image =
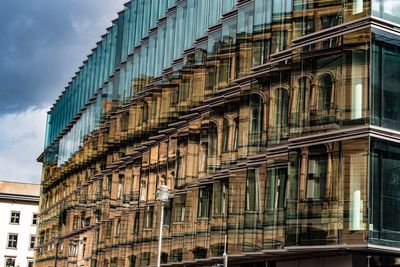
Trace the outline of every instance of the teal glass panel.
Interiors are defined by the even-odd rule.
[[[159,2],[164,0],[151,0],[150,17],[150,29],[155,27],[157,23],[159,16]],[[147,33],[146,34],[147,36]]]
[[[263,64],[267,62],[270,52],[271,39],[272,13],[272,0],[256,0],[254,6],[255,13],[254,15],[253,38],[253,65],[255,66]]]
[[[195,20],[192,19],[195,17],[195,1],[197,0],[187,0],[186,9],[186,13],[184,27],[185,32],[184,35],[184,49],[190,48],[193,45],[195,37]]]
[[[176,4],[176,0],[166,0],[164,1],[168,1],[168,8],[169,8],[175,5]]]
[[[400,2],[395,0],[372,0],[372,15],[375,16],[397,23],[400,23],[400,15],[398,11],[399,11],[400,7]],[[362,1],[356,1],[361,3],[358,4],[360,5],[364,2]],[[364,3],[365,6],[368,3]]]
[[[383,140],[372,138],[371,143],[370,172],[371,181],[370,188],[370,204],[369,206],[371,210],[369,218],[369,242],[375,244],[389,246],[400,247],[400,227],[399,223],[400,217],[400,199],[399,195],[400,187],[400,178],[399,174],[400,168],[400,144]]]
[[[129,52],[130,47],[129,46],[129,33],[131,21],[131,11],[130,4],[128,4],[125,9],[124,12],[124,18],[123,25],[124,23],[123,29],[123,33],[121,49],[121,58],[122,60],[126,58]]]
[[[142,29],[144,21],[143,13],[144,5],[144,0],[137,0],[137,5],[135,15],[135,46],[139,45],[142,38]]]
[[[155,65],[155,59],[157,48],[157,40],[156,38],[157,36],[154,32],[149,38],[149,44],[147,62],[147,68],[146,75],[149,79],[149,83],[154,77]]]
[[[168,3],[169,2],[164,0],[160,0],[158,1],[159,7],[158,11],[159,9],[158,17],[161,18],[165,16],[166,14],[167,7]]]
[[[176,28],[175,30],[176,24],[176,16],[174,15],[170,15],[172,16],[168,16],[167,23],[166,36],[166,40],[164,56],[164,63],[163,67],[166,68],[171,64],[174,54],[171,52],[174,51],[175,34]]]
[[[237,39],[238,55],[236,69],[236,76],[239,78],[249,74],[252,66],[252,41],[253,33],[254,11],[254,4],[252,2],[248,4],[241,7],[238,12],[237,23]]]
[[[221,0],[209,0],[208,5],[208,25],[209,27],[214,25],[217,24],[221,13],[222,13],[222,4]]]
[[[174,43],[174,57],[172,58],[176,59],[180,57],[183,51],[183,43],[185,36],[183,35],[184,33],[184,26],[186,10],[186,6],[178,6],[176,16],[176,23],[174,31],[175,32]]]
[[[147,76],[147,70],[148,54],[148,50],[149,46],[148,42],[144,43],[143,43],[140,50],[140,73],[141,87],[145,86],[148,77]],[[143,89],[142,87],[141,89]]]
[[[196,1],[196,8],[197,12],[196,17],[196,38],[199,38],[203,36],[207,30],[208,26],[208,15],[209,15],[207,10],[208,2],[210,0],[205,0],[203,1]]]
[[[284,0],[280,1],[274,1],[272,7],[272,20],[273,26],[276,25],[279,27],[273,28],[272,33],[272,38],[271,53],[276,53],[281,51],[287,49],[290,43],[291,39],[290,33],[291,27],[292,0]]]
[[[398,36],[382,31],[374,29],[372,40],[372,58],[371,62],[372,66],[372,73],[371,77],[372,91],[371,99],[372,107],[372,122],[373,124],[387,128],[398,130],[400,129],[400,106],[399,102],[400,96],[400,91],[397,85],[400,81],[400,77],[398,70],[400,67],[400,63],[398,59],[400,54],[400,39]]]
[[[161,23],[163,24],[159,24],[157,32],[157,46],[155,59],[154,76],[157,77],[161,75],[164,68],[164,59],[165,53],[164,55],[166,40],[166,23]]]
[[[236,0],[223,0],[222,3],[222,12],[223,14],[228,12],[232,10],[235,6],[236,2]]]

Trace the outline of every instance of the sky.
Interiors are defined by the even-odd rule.
[[[46,114],[50,107],[60,94],[96,43],[111,25],[111,21],[117,17],[117,12],[121,11],[126,0],[0,0],[0,61],[0,180],[40,183],[41,175],[41,164],[35,161],[43,150]]]

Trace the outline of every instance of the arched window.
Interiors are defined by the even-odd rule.
[[[223,121],[222,138],[222,151],[224,152],[228,152],[229,150],[229,134],[230,130],[229,121],[227,118],[224,118]]]
[[[318,109],[323,110],[327,110],[331,108],[332,98],[333,83],[332,76],[328,74],[323,74],[319,79],[318,101]]]

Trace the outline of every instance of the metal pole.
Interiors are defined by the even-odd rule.
[[[227,236],[225,233],[224,249],[223,255],[224,263],[224,267],[228,267],[228,262],[227,247]]]
[[[160,201],[161,211],[160,218],[159,235],[158,245],[158,249],[157,256],[158,254],[157,261],[157,267],[160,267],[161,261],[161,256],[162,238],[163,221],[164,213],[164,201]]]
[[[53,266],[57,267],[58,255],[58,248],[59,242],[58,237],[55,241],[56,245],[55,258],[55,265]]]

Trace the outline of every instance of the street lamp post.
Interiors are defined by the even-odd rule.
[[[227,246],[227,236],[225,233],[224,245],[223,260],[224,260],[223,265],[224,267],[228,267],[228,261]]]
[[[167,202],[170,195],[168,186],[166,185],[160,185],[157,192],[157,199],[160,203],[161,211],[160,215],[159,234],[158,246],[157,255],[157,267],[160,267],[161,262],[161,258],[162,238],[163,223],[164,211],[164,207]]]

